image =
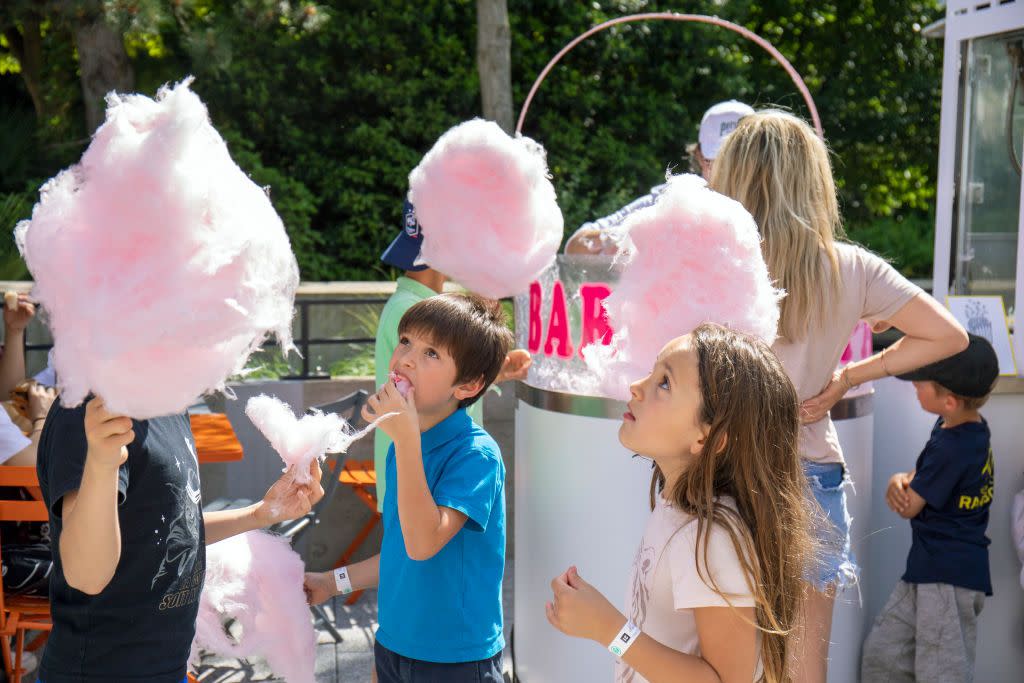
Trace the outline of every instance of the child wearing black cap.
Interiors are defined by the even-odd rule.
[[[988,424],[979,412],[998,378],[998,361],[992,346],[983,338],[972,334],[967,349],[953,356],[898,377],[914,383],[920,405],[926,411],[939,416],[913,472],[893,474],[885,496],[889,508],[912,523],[912,543],[905,572],[873,626],[864,645],[861,678],[863,682],[903,680],[934,681],[973,681],[977,621],[986,597],[992,595],[986,531],[994,487],[994,469]]]

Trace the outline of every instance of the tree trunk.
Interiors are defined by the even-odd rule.
[[[74,25],[74,36],[79,58],[80,77],[88,132],[90,136],[104,120],[105,108],[104,98],[110,91],[127,92],[134,88],[134,74],[123,44],[122,38],[106,21],[102,11],[89,13]]]
[[[18,60],[22,77],[31,98],[38,119],[43,122],[47,117],[46,99],[43,94],[42,73],[42,41],[39,18],[33,15],[25,17],[21,24],[21,32],[14,26],[8,27],[4,33],[14,57]]]
[[[496,121],[506,132],[510,133],[514,130],[511,76],[511,59],[510,55],[511,39],[507,5],[507,0],[477,0],[477,25],[478,29],[477,56],[477,64],[481,90],[483,114],[485,118]]]

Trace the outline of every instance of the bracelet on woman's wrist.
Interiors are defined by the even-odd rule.
[[[885,362],[885,355],[890,347],[885,347],[881,352],[879,356],[881,367],[886,377],[887,376],[892,376],[892,374],[887,368]]]

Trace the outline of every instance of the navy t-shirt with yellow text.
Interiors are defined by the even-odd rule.
[[[916,472],[909,486],[926,501],[925,507],[911,520],[912,543],[903,580],[909,583],[943,583],[992,594],[986,531],[994,488],[994,466],[987,421],[971,422],[944,429],[941,417],[934,427],[928,442],[917,460]]]

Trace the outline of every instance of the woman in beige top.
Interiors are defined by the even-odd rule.
[[[957,353],[967,346],[967,334],[947,310],[877,256],[858,246],[840,241],[842,234],[835,187],[827,147],[810,126],[792,114],[766,110],[744,117],[722,146],[712,172],[710,188],[740,201],[755,218],[762,236],[762,253],[776,285],[785,290],[777,339],[773,347],[797,389],[801,405],[800,452],[811,489],[828,520],[818,535],[820,560],[807,571],[808,590],[803,609],[805,632],[791,651],[793,681],[811,683],[824,683],[827,675],[827,657],[835,590],[856,581],[857,569],[849,549],[849,527],[844,488],[848,483],[841,448],[828,411],[846,392],[859,384],[916,368]],[[856,323],[866,319],[877,332],[893,325],[906,335],[881,353],[836,371],[840,356]]]

